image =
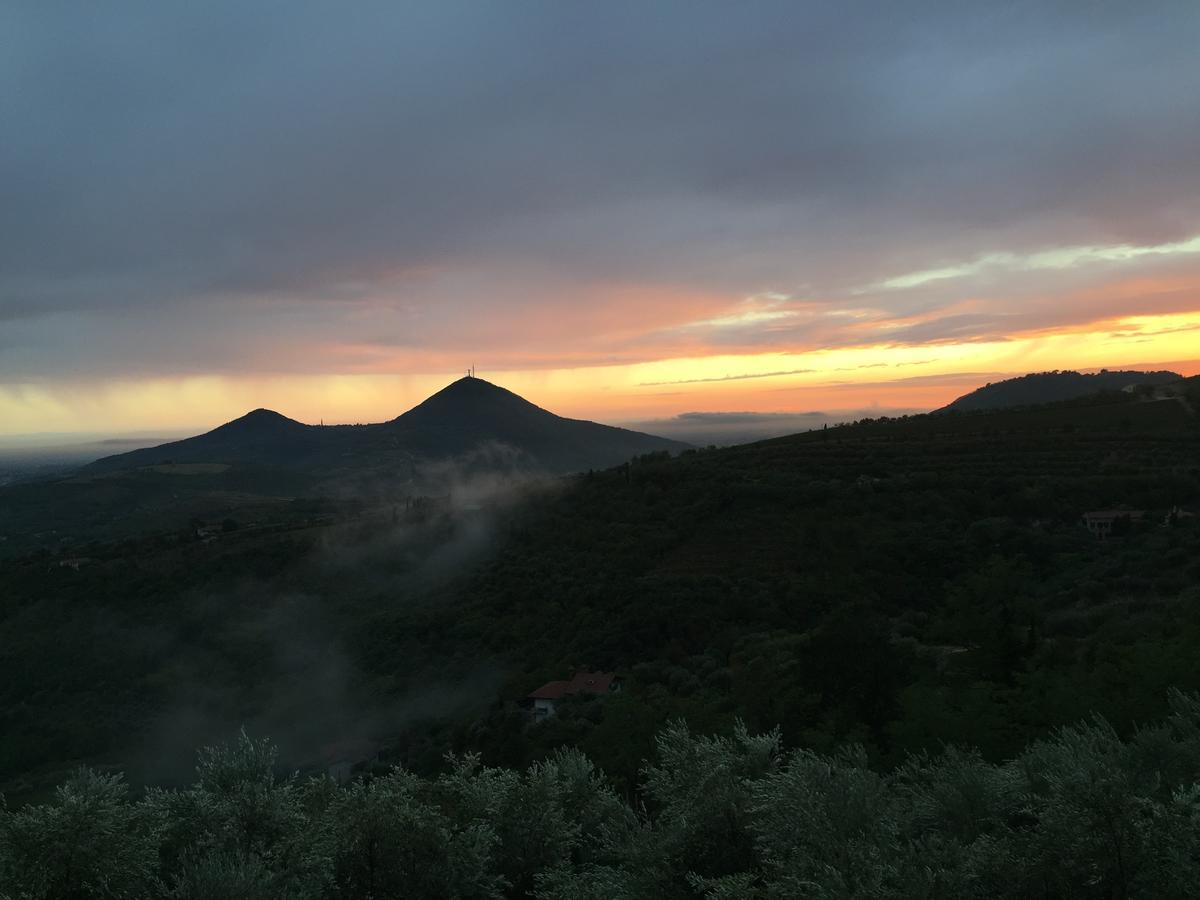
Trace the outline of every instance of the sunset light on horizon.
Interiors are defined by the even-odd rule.
[[[685,18],[635,5],[475,10],[447,5],[417,15],[381,6],[370,16],[341,15],[334,7],[290,11],[285,32],[267,6],[230,7],[218,25],[163,9],[8,10],[0,17],[17,40],[2,80],[8,137],[0,151],[5,198],[0,263],[0,435],[207,429],[263,406],[304,422],[378,422],[398,416],[475,365],[479,375],[561,415],[643,425],[687,413],[930,410],[988,381],[1050,369],[1200,369],[1200,135],[1194,17],[1170,30],[1151,12],[1111,7],[1084,18],[1032,5],[842,18],[834,8],[773,6],[753,16],[718,7],[676,7]],[[204,49],[219,32],[224,57],[218,65]]]

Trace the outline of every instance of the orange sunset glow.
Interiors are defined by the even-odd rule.
[[[23,92],[2,170],[15,191],[0,272],[0,435],[205,430],[260,406],[312,424],[390,420],[475,365],[480,375],[560,414],[645,427],[696,412],[860,414],[869,410],[930,410],[986,382],[1046,369],[1161,368],[1195,374],[1200,356],[1200,202],[1192,187],[1200,137],[1186,109],[1196,94],[1194,66],[1097,64],[1083,35],[1031,44],[1023,16],[998,13],[988,34],[953,16],[940,23],[946,42],[899,22],[856,25],[836,46],[783,44],[755,21],[696,22],[711,50],[730,62],[706,91],[697,88],[710,57],[657,22],[583,18],[623,48],[615,58],[590,49],[561,57],[525,53],[522,36],[463,20],[412,47],[445,45],[453,65],[431,66],[390,28],[298,16],[288,40],[256,43],[267,21],[247,12],[245,49],[220,70],[187,68],[188,36],[166,17],[143,23],[156,37],[110,55],[102,77],[85,67],[86,29],[60,34],[54,21],[26,22],[29,47],[56,40],[55,69],[33,49],[22,61]],[[355,47],[356,68],[329,72],[310,65],[312,41],[336,40]],[[104,127],[91,127],[84,106],[67,115],[83,85],[94,86],[112,114]],[[581,25],[558,9],[544,27]],[[1046,68],[1013,63],[1012,45]],[[211,134],[225,135],[218,156],[204,148]],[[559,92],[527,92],[529,83],[563,85]],[[257,90],[228,92],[247,79]]]
[[[1005,340],[908,346],[880,345],[759,354],[713,354],[630,363],[483,371],[479,374],[564,415],[617,422],[668,417],[679,411],[754,410],[768,412],[935,408],[983,383],[1023,372],[1065,368],[1093,371],[1101,368],[1170,369],[1184,375],[1200,374],[1200,360],[1196,357],[1200,312],[1152,316],[1135,316],[1070,328],[1043,330]],[[14,432],[66,430],[79,423],[94,431],[106,425],[121,429],[212,427],[258,404],[281,410],[304,422],[370,422],[391,419],[460,375],[452,371],[399,374],[384,371],[321,375],[292,374],[233,378],[216,376],[158,379],[51,390],[30,384],[3,394],[4,419]]]

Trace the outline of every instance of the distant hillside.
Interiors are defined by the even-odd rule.
[[[1099,373],[1089,374],[1066,370],[1030,374],[986,385],[953,401],[937,412],[990,410],[1033,405],[1070,400],[1105,391],[1121,390],[1132,385],[1160,385],[1179,380],[1181,375],[1168,371],[1147,372],[1103,370]]]
[[[408,467],[418,462],[443,461],[479,451],[489,452],[491,457],[513,467],[557,473],[609,467],[646,452],[685,450],[686,444],[633,431],[555,415],[502,388],[478,378],[467,377],[454,382],[413,409],[390,422],[359,426],[309,426],[262,408],[196,437],[100,459],[86,469],[93,473],[116,471],[165,463],[215,463],[330,470]]]
[[[880,418],[736,447],[643,457],[627,468],[441,512],[407,511],[400,496],[315,498],[294,470],[178,463],[2,489],[0,502],[0,621],[0,786],[12,806],[84,761],[124,768],[137,778],[191,777],[194,746],[247,731],[279,737],[288,770],[316,760],[330,744],[359,738],[395,742],[380,763],[439,772],[446,750],[479,750],[488,765],[525,765],[567,744],[582,748],[625,789],[644,783],[642,766],[663,723],[685,717],[696,729],[780,728],[786,742],[828,753],[844,741],[866,745],[873,761],[973,742],[998,759],[1067,720],[1096,711],[1122,731],[1162,714],[1168,687],[1200,691],[1194,648],[1200,643],[1200,519],[1181,515],[1165,528],[1168,509],[1200,512],[1200,429],[1185,405],[1169,398],[1148,403],[1120,392],[1053,405],[973,414]],[[491,386],[466,383],[370,433],[451,443],[445,422],[477,417],[489,434],[508,426],[482,418],[498,408],[527,436],[549,415]],[[532,725],[515,706],[529,691],[583,664],[627,678],[620,695],[568,704],[554,720]],[[1117,540],[1100,542],[1080,522],[1086,510],[1145,510],[1141,524]],[[259,413],[230,426],[265,440],[306,427]]]

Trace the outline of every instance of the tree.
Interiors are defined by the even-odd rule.
[[[307,827],[307,816],[302,802],[305,796],[295,776],[279,779],[275,772],[277,749],[268,739],[251,739],[243,730],[233,744],[207,747],[200,750],[196,784],[184,791],[151,791],[146,802],[165,822],[161,849],[166,873],[180,891],[188,884],[209,883],[219,876],[234,879],[234,883],[254,883],[269,872],[270,889],[281,895],[321,883],[328,862],[316,840],[317,833]]]
[[[127,803],[127,787],[121,776],[101,774],[82,768],[56,790],[53,802],[40,806],[28,806],[13,813],[0,807],[0,886],[16,898],[44,900],[74,900],[142,897],[153,893],[159,884],[156,876],[159,821],[147,808]]]
[[[500,897],[500,877],[493,872],[493,854],[497,841],[495,830],[487,822],[455,823],[427,798],[428,790],[420,778],[402,770],[394,770],[386,776],[353,783],[335,800],[328,812],[334,871],[334,892],[338,898],[412,897],[431,898],[481,898]]]
[[[656,761],[644,769],[643,783],[651,817],[653,846],[667,868],[666,877],[681,883],[689,873],[705,877],[718,877],[742,871],[750,866],[753,856],[753,840],[748,827],[753,783],[774,770],[781,749],[778,729],[763,735],[751,735],[739,720],[731,737],[693,736],[684,723],[676,721],[658,735]]]

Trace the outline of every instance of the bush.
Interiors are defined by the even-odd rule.
[[[918,754],[889,772],[872,767],[863,748],[847,747],[832,754],[781,750],[778,731],[753,736],[741,723],[728,736],[699,736],[677,721],[658,734],[655,758],[643,766],[641,796],[632,804],[620,799],[583,753],[567,749],[523,770],[483,767],[476,756],[449,757],[449,771],[431,780],[398,768],[339,788],[329,779],[277,778],[273,746],[242,734],[231,746],[204,749],[192,788],[152,792],[132,803],[120,777],[80,771],[58,789],[53,801],[12,812],[0,805],[0,895],[8,900],[168,897],[186,900],[293,898],[471,898],[536,897],[545,900],[620,898],[961,897],[1183,898],[1193,896],[1200,874],[1200,698],[1173,693],[1167,719],[1124,740],[1104,719],[1060,729],[1002,765],[987,762],[977,752],[947,747],[938,755]]]

